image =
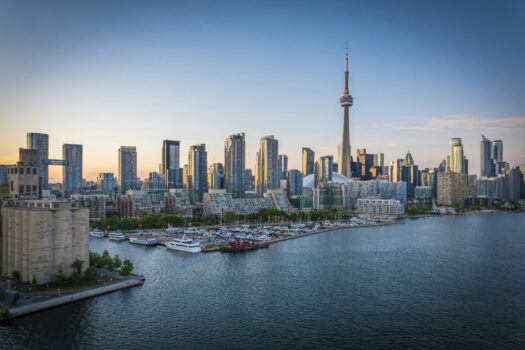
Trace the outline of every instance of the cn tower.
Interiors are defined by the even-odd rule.
[[[344,118],[343,139],[342,148],[343,146],[342,155],[341,174],[348,178],[352,177],[350,161],[350,156],[349,152],[350,147],[349,136],[349,107],[353,105],[353,99],[349,92],[348,85],[348,43],[346,44],[345,81],[345,89],[343,94],[340,99],[340,103],[344,110]]]

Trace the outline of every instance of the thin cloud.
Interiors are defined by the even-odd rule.
[[[417,125],[401,125],[388,123],[382,124],[377,124],[363,125],[367,128],[381,128],[397,130],[420,131],[454,130],[474,130],[513,131],[516,129],[521,129],[525,128],[525,116],[496,119],[482,119],[478,117],[465,115],[452,115],[450,116],[425,118],[421,124]]]

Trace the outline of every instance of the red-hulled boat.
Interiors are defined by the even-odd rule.
[[[251,250],[255,250],[261,248],[268,248],[269,245],[264,243],[259,243],[251,242],[244,240],[236,240],[234,241],[230,241],[227,246],[225,246],[221,247],[220,251],[223,252],[230,252],[232,253],[246,251]]]

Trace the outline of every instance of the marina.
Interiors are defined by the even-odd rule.
[[[107,236],[109,240],[118,241],[128,240],[128,243],[152,247],[159,245],[171,250],[190,253],[209,252],[234,252],[254,250],[275,243],[338,229],[377,226],[389,225],[396,222],[391,220],[385,221],[375,221],[364,218],[355,217],[347,221],[312,221],[303,223],[254,225],[246,224],[230,226],[174,228],[170,226],[166,229],[138,230],[134,233],[124,234],[120,231],[104,233],[100,231],[94,235],[90,233],[90,237],[102,238]]]

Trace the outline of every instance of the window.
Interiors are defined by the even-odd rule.
[[[26,168],[26,174],[29,174],[27,175],[31,174],[31,168]]]
[[[33,175],[36,175],[37,173],[37,168],[33,168]]]
[[[15,172],[13,173],[17,174],[18,172],[18,170],[17,172],[18,168],[14,168]]]
[[[10,185],[11,183],[10,190],[13,191],[14,191],[14,183],[12,180],[11,182]]]
[[[20,168],[20,174],[24,174],[24,168]]]
[[[20,185],[19,188],[19,193],[24,193],[24,185]]]
[[[33,192],[37,192],[37,185],[33,185]]]
[[[29,193],[31,192],[31,185],[26,185],[26,192]]]

